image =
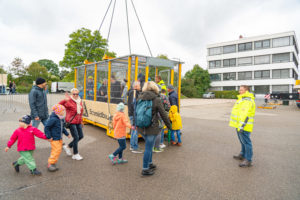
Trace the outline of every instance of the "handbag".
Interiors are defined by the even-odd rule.
[[[75,117],[76,117],[78,113],[76,113],[69,122],[65,122],[65,126],[64,124],[65,128],[70,129],[71,123]]]

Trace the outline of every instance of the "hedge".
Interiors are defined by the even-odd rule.
[[[237,94],[238,96],[239,92],[234,90],[232,91],[213,91],[215,94],[215,98],[230,99],[237,99]]]

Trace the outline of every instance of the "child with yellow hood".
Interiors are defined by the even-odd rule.
[[[181,146],[182,144],[181,138],[180,131],[182,128],[182,122],[180,114],[178,112],[178,107],[176,105],[172,105],[170,109],[169,114],[170,121],[172,122],[171,139],[171,144]],[[176,144],[175,139],[175,131],[177,135],[177,139],[178,141]]]

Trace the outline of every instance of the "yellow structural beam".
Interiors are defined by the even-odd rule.
[[[98,100],[97,99],[97,64],[95,64],[94,77],[94,101]]]
[[[158,76],[158,69],[159,68],[155,67],[155,76]]]
[[[77,68],[75,68],[74,73],[74,87],[77,88]]]
[[[86,99],[86,80],[87,76],[86,78],[87,74],[87,67],[85,64],[84,75],[84,94],[83,98]]]
[[[146,70],[145,75],[145,82],[148,82],[149,72],[149,66],[146,66],[145,72]]]
[[[172,86],[174,83],[174,69],[171,69],[171,79],[170,82]]]
[[[135,79],[133,80],[137,81],[138,75],[138,56],[136,56],[135,59]]]
[[[130,88],[131,83],[130,85],[131,79],[131,69],[132,63],[131,65],[132,61],[132,57],[130,55],[128,58],[128,67],[127,71],[128,69],[127,74],[127,81],[128,79],[127,85],[128,91]]]
[[[108,97],[108,101],[110,104],[111,94],[111,61],[109,61],[108,64],[108,92],[107,90]]]
[[[182,65],[183,64],[179,63],[178,70],[178,107],[180,108],[181,93],[181,77]]]

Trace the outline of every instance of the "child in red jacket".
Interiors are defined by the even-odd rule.
[[[113,164],[119,163],[120,164],[129,162],[127,160],[123,159],[123,152],[126,148],[126,127],[131,128],[132,128],[131,124],[128,121],[124,113],[124,107],[125,107],[123,103],[119,103],[117,106],[117,112],[113,118],[113,122],[114,134],[115,138],[117,138],[119,144],[119,148],[112,154],[109,155],[109,159],[111,160]],[[119,155],[119,159],[117,161],[117,155]]]
[[[33,153],[35,149],[35,140],[34,136],[47,140],[45,134],[38,129],[32,126],[31,125],[31,117],[28,115],[24,115],[19,121],[19,128],[15,130],[13,134],[7,144],[7,148],[6,146],[5,151],[6,153],[16,141],[17,140],[18,140],[17,147],[17,152],[18,150],[21,156],[17,161],[16,161],[12,164],[16,172],[19,172],[19,167],[24,164],[26,164],[30,170],[31,174],[34,175],[41,175],[41,171],[40,173],[36,168],[36,164],[35,161],[33,157]]]

